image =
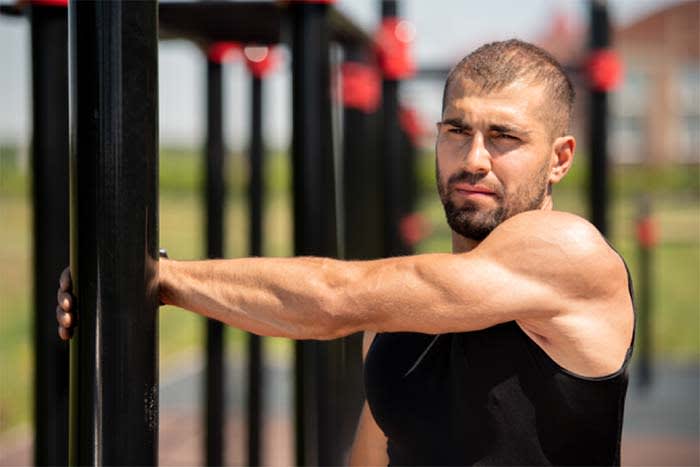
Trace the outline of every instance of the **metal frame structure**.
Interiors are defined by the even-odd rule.
[[[43,418],[37,425],[35,464],[157,464],[158,413],[156,280],[157,270],[157,40],[185,36],[203,47],[222,40],[275,45],[289,29],[292,40],[295,99],[294,157],[295,205],[295,251],[300,254],[337,255],[334,177],[330,120],[330,74],[327,44],[332,41],[354,50],[371,48],[369,37],[324,1],[298,1],[285,5],[267,2],[180,2],[174,3],[68,2],[64,0],[36,0],[31,4],[34,93],[34,199],[37,216],[51,224],[35,224],[37,331],[37,413]],[[359,364],[348,364],[349,346],[356,350],[359,362],[360,340],[356,337],[333,343],[303,343],[297,361],[306,369],[315,364],[317,370],[298,378],[297,394],[330,393],[332,397],[300,400],[296,414],[300,425],[298,463],[341,463],[359,408],[359,390],[354,405],[347,407],[348,387],[359,387]],[[223,142],[220,65],[208,63],[207,202],[207,257],[223,255]],[[223,463],[223,364],[220,332],[213,325],[208,338],[207,415],[207,464],[216,465]],[[80,327],[70,345],[70,430],[64,426],[68,410],[66,344],[53,339],[56,323],[44,307],[55,302],[53,286],[62,266],[71,261]],[[251,206],[251,254],[257,254],[261,240],[262,136],[260,130],[261,82],[253,80]],[[248,459],[252,465],[259,464],[260,366],[251,365],[250,382],[250,433]],[[70,169],[70,260],[68,253],[68,165]],[[21,14],[23,5],[2,7],[2,13]],[[252,360],[259,360],[259,342],[251,340]],[[322,131],[311,131],[300,122],[313,123]],[[342,440],[330,434],[340,425]],[[70,132],[68,125],[69,88],[71,105]],[[41,233],[52,232],[53,243]],[[58,362],[45,362],[48,354]],[[70,440],[60,439],[68,430]]]

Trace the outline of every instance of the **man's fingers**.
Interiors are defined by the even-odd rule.
[[[68,312],[72,311],[73,302],[73,298],[70,293],[64,292],[59,291],[57,299],[59,306],[64,310]]]
[[[71,289],[72,285],[72,280],[70,271],[70,267],[66,267],[62,272],[60,276],[59,283],[60,290],[65,292]]]
[[[72,337],[73,333],[72,329],[69,329],[59,326],[58,331],[59,337],[63,340],[68,340]]]
[[[60,306],[56,306],[56,317],[58,324],[62,327],[68,328],[72,327],[73,323],[73,315],[64,311]]]
[[[72,280],[69,266],[61,272],[59,283],[59,289],[57,292],[57,298],[56,317],[58,325],[58,335],[63,340],[69,340],[73,334],[73,328],[75,324],[74,316],[72,312],[73,304],[73,298],[71,294],[72,284]]]

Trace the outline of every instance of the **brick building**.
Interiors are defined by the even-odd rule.
[[[636,164],[643,163],[662,164],[671,163],[700,164],[700,0],[674,4],[659,9],[632,23],[616,27],[613,33],[613,47],[620,55],[624,64],[624,79],[621,85],[610,97],[610,113],[609,151],[613,162]],[[585,27],[562,15],[555,15],[549,29],[536,41],[573,70],[579,70],[586,57],[588,34]],[[573,132],[585,147],[585,133],[587,94],[586,83],[580,73],[575,72],[571,74],[578,91]]]
[[[700,1],[696,0],[673,5],[656,11],[630,24],[615,30],[614,43],[625,64],[625,79],[620,89],[611,96],[611,154],[617,162],[662,164],[669,163],[700,164]]]

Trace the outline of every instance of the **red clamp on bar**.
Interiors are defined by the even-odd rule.
[[[658,245],[659,234],[657,225],[653,218],[649,216],[638,219],[636,227],[636,231],[638,243],[643,247],[648,249]]]
[[[374,67],[358,62],[346,62],[341,65],[342,85],[342,99],[344,107],[358,109],[368,114],[375,112],[379,105],[381,97],[381,78],[378,72]]]
[[[617,53],[612,50],[606,49],[594,50],[586,61],[586,70],[590,86],[595,90],[604,92],[608,92],[614,90],[622,82],[624,73],[624,67],[622,61]]]
[[[215,42],[209,45],[207,52],[207,59],[215,63],[222,64],[233,60],[237,57],[237,53],[240,49],[240,45],[235,42]]]
[[[335,0],[285,0],[281,3],[298,3],[317,4],[333,4],[337,1]]]
[[[399,228],[402,238],[407,245],[414,246],[431,234],[431,229],[430,225],[426,218],[420,213],[415,212],[405,216],[401,219]]]
[[[247,46],[243,49],[243,53],[246,64],[250,72],[257,78],[263,78],[272,71],[279,61],[279,56],[272,48],[265,46]]]
[[[410,22],[391,17],[384,19],[375,38],[375,44],[377,57],[379,64],[384,76],[389,79],[405,79],[414,75],[415,71],[415,65],[411,56],[410,45],[413,41],[415,37],[415,28]]]
[[[414,108],[402,106],[399,110],[399,122],[402,129],[406,132],[414,147],[418,147],[420,145],[420,141],[425,132],[418,113]]]
[[[33,6],[46,6],[59,7],[63,7],[68,8],[68,0],[30,0],[30,4]]]

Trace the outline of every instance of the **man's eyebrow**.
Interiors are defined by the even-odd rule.
[[[490,124],[489,127],[489,131],[493,131],[501,133],[510,133],[529,134],[529,131],[514,125],[500,124]]]
[[[461,119],[457,118],[449,118],[442,120],[437,123],[444,124],[445,124],[459,128],[470,129],[471,129],[471,125],[470,125]]]
[[[504,133],[515,133],[525,135],[529,135],[530,131],[515,125],[505,124],[490,124],[488,128],[489,131]],[[437,123],[444,124],[467,130],[472,130],[472,125],[459,118],[447,118]]]

